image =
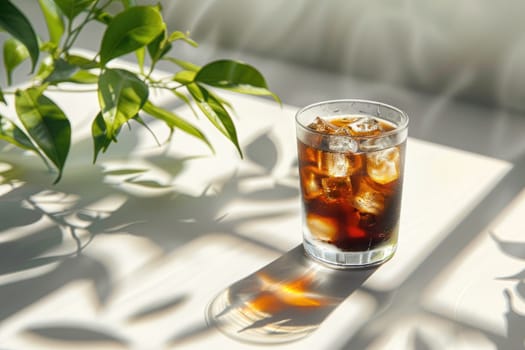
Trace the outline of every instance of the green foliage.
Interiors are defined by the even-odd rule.
[[[53,0],[56,4],[61,10],[64,15],[71,21],[83,11],[85,10],[93,4],[96,0]]]
[[[270,96],[279,101],[279,98],[269,90],[264,77],[253,67],[245,63],[229,60],[219,60],[206,65],[199,70],[194,78],[195,81],[217,87],[231,90],[236,92],[255,95],[265,95]]]
[[[179,116],[174,113],[161,108],[154,105],[148,101],[144,106],[144,111],[148,113],[152,116],[156,118],[165,122],[172,130],[176,128],[205,142],[208,146],[213,152],[213,147],[209,141],[203,133],[196,127],[190,123],[180,116]]]
[[[60,180],[65,162],[69,151],[71,139],[71,128],[69,120],[63,111],[51,100],[43,94],[46,85],[39,87],[34,87],[23,90],[17,90],[15,96],[15,105],[18,116],[31,137],[47,157],[56,167],[60,171],[55,183]]]
[[[109,140],[115,139],[122,125],[126,123],[140,111],[148,97],[148,86],[134,74],[128,71],[121,69],[105,69],[99,77],[98,84],[98,94],[102,117],[104,121],[106,136]]]
[[[156,39],[158,35],[162,33],[166,26],[159,11],[155,7],[141,6],[139,7],[130,7],[114,17],[108,25],[103,37],[100,49],[100,54],[101,64],[105,65],[111,60],[115,58],[134,51],[148,45]]]
[[[205,114],[208,119],[218,130],[232,141],[241,155],[242,157],[242,152],[238,140],[235,127],[231,118],[228,112],[221,103],[212,93],[202,86],[196,83],[187,84],[190,93],[203,113]]]
[[[24,61],[29,57],[29,53],[25,45],[21,42],[14,38],[10,38],[4,42],[3,50],[4,66],[6,71],[7,79],[8,84],[11,85],[12,81],[12,74],[15,69]]]
[[[21,42],[26,48],[31,58],[32,66],[32,71],[34,71],[38,60],[40,51],[37,37],[34,30],[26,16],[8,0],[2,0],[0,3],[0,29],[4,30],[14,38]]]
[[[56,3],[52,0],[38,0],[47,25],[49,36],[49,41],[58,46],[59,44],[65,29],[64,24],[59,8]]]
[[[37,151],[36,147],[35,147],[30,139],[25,133],[25,132],[4,116],[0,115],[0,138],[21,148],[26,150]]]
[[[279,98],[269,90],[264,78],[256,68],[241,62],[230,60],[215,61],[201,67],[173,56],[173,44],[178,41],[196,47],[197,43],[186,33],[179,31],[169,32],[159,6],[138,5],[136,0],[37,0],[47,27],[47,38],[38,37],[26,16],[14,5],[14,0],[0,0],[0,29],[8,35],[3,44],[4,66],[8,85],[12,84],[12,74],[26,60],[30,59],[32,78],[28,88],[14,90],[0,89],[0,103],[7,103],[3,95],[13,95],[18,122],[0,115],[0,140],[36,154],[58,171],[57,182],[61,179],[71,144],[71,125],[67,115],[45,94],[50,86],[60,90],[63,83],[90,84],[98,94],[100,111],[94,116],[91,125],[94,161],[116,141],[123,126],[135,122],[149,129],[140,114],[146,114],[163,122],[172,133],[177,130],[199,139],[213,151],[213,146],[205,134],[182,116],[156,105],[148,99],[152,89],[168,90],[178,99],[189,106],[195,115],[199,109],[214,127],[231,142],[242,156],[236,129],[227,107],[232,107],[215,93],[215,89],[224,89],[245,94],[269,96],[279,102]],[[100,48],[93,58],[80,56],[72,52],[79,35],[93,21],[105,27],[100,43]],[[151,75],[159,61],[174,63],[173,75],[166,79],[156,80]],[[136,58],[136,69],[117,69],[111,65],[112,61],[133,52]],[[145,71],[146,61],[149,69]]]

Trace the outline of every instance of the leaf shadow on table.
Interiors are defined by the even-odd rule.
[[[51,185],[53,174],[45,170],[40,160],[17,149],[2,149],[0,163],[3,167],[0,177],[0,282],[0,299],[10,301],[0,308],[0,321],[33,304],[64,286],[75,281],[87,280],[92,281],[94,295],[99,303],[103,304],[111,292],[112,286],[110,273],[106,265],[94,256],[83,254],[97,233],[91,227],[111,215],[114,211],[90,208],[91,205],[114,191],[104,180],[104,175],[100,167],[92,165],[88,158],[91,146],[89,140],[83,140],[74,146],[70,155],[72,164],[67,171],[69,176],[56,185]],[[133,144],[135,138],[129,137],[129,145]]]
[[[316,263],[304,254],[304,248],[300,245],[287,252],[277,259],[254,273],[236,282],[219,293],[208,305],[205,311],[207,327],[190,329],[185,333],[180,333],[171,338],[170,344],[175,345],[206,331],[211,327],[215,327],[225,335],[239,342],[263,345],[286,343],[297,341],[313,333],[335,309],[354,292],[376,271],[377,267],[349,270],[335,270]]]
[[[218,193],[203,192],[199,197],[181,193],[169,186],[170,179],[175,179],[192,158],[183,158],[167,154],[146,155],[142,160],[169,173],[170,178],[159,181],[148,178],[147,170],[135,167],[103,169],[77,159],[90,154],[90,140],[84,140],[75,146],[72,157],[76,160],[75,168],[56,186],[51,186],[40,166],[31,159],[16,150],[2,160],[3,164],[12,164],[11,168],[1,173],[1,186],[12,186],[0,196],[1,215],[0,232],[9,232],[0,244],[1,262],[6,262],[0,268],[0,298],[11,301],[0,309],[0,320],[4,320],[53,294],[62,287],[79,280],[91,281],[95,298],[93,305],[104,309],[119,283],[112,275],[112,267],[96,254],[91,254],[91,243],[99,237],[123,234],[144,238],[160,249],[166,255],[198,237],[214,232],[224,232],[267,249],[281,252],[277,245],[254,238],[243,232],[242,225],[251,221],[268,220],[282,216],[296,216],[295,210],[272,209],[272,203],[294,200],[299,193],[296,187],[275,182],[272,186],[246,192],[243,187],[244,182],[253,178],[270,176],[279,158],[276,146],[266,130],[247,145],[245,154],[248,162],[257,165],[255,172],[233,172],[230,176],[219,179],[220,189]],[[83,338],[108,339],[124,344],[126,340],[110,333],[97,334],[98,322],[94,321],[85,327],[68,328],[59,322],[43,328],[40,324],[27,324],[26,331],[35,337],[68,342],[84,342]],[[266,204],[267,210],[238,217],[229,218],[223,209],[239,197]],[[172,310],[184,299],[165,303],[153,301],[151,308],[134,315],[133,320],[143,321],[165,310]],[[142,197],[123,191],[121,184],[130,180],[137,186],[144,186],[154,191],[159,188],[150,184],[161,184],[160,191],[150,196]],[[120,142],[116,156],[130,156],[137,141],[132,135]],[[100,202],[113,197],[121,198],[119,203],[108,208],[98,206]],[[11,232],[24,233],[11,236]]]
[[[82,254],[82,250],[88,245],[92,237],[86,230],[67,223],[66,217],[76,210],[68,205],[75,203],[68,195],[37,186],[15,185],[12,190],[0,197],[0,207],[3,215],[0,226],[0,240],[0,299],[9,301],[0,307],[0,321],[32,304],[68,283],[83,280],[93,280],[94,293],[101,302],[106,299],[110,282],[109,273],[103,263],[91,256]],[[63,202],[67,209],[49,209],[58,202]]]
[[[521,314],[516,310],[514,298],[521,299],[521,303],[525,302],[525,269],[515,274],[497,278],[500,280],[513,281],[517,282],[513,291],[507,288],[503,292],[507,307],[507,311],[505,317],[507,324],[507,337],[501,337],[491,336],[491,340],[501,349],[521,349],[525,348],[525,336],[523,332],[523,325],[525,325],[525,314]],[[501,240],[494,232],[490,232],[491,237],[501,251],[510,257],[521,260],[525,262],[525,243],[520,241],[511,241]]]
[[[57,345],[64,342],[80,344],[88,344],[95,348],[102,348],[108,346],[111,348],[128,348],[128,343],[125,338],[114,334],[114,331],[109,331],[100,326],[79,322],[65,322],[61,323],[47,322],[33,325],[24,331],[24,336],[30,338],[34,338],[37,342],[43,339],[47,340],[51,346],[55,341]]]

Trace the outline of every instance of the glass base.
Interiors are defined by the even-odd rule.
[[[345,251],[337,250],[325,244],[315,245],[304,239],[303,244],[306,254],[315,260],[327,265],[332,268],[342,269],[363,268],[379,265],[389,260],[394,254],[396,250],[396,244],[390,244],[371,250],[360,252]]]

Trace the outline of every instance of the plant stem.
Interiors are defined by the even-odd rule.
[[[94,4],[91,7],[89,11],[80,24],[73,29],[72,26],[72,21],[68,21],[68,34],[64,44],[63,51],[67,53],[71,48],[77,39],[79,34],[81,33],[83,29],[87,24],[89,22],[93,20],[95,11],[100,0],[96,0]],[[110,0],[100,7],[100,10],[104,10],[113,0]]]
[[[150,80],[151,80],[150,78],[154,71],[156,63],[158,62],[158,60],[152,59],[152,60],[149,71],[145,77],[145,79]]]

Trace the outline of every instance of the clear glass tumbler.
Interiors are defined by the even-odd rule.
[[[313,258],[336,268],[345,268],[371,266],[385,262],[393,256],[397,246],[408,122],[407,114],[397,108],[378,102],[362,100],[335,100],[316,103],[299,110],[296,116],[296,127],[300,181],[302,200],[303,243],[306,253]]]

